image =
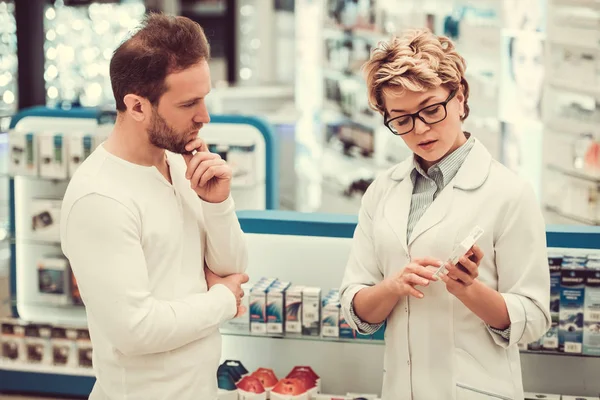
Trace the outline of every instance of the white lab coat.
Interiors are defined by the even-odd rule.
[[[486,231],[478,242],[484,253],[479,269],[479,280],[502,294],[506,302],[511,322],[511,334],[509,342],[487,328],[483,322],[447,290],[441,281],[422,288],[424,299],[403,298],[388,316],[385,336],[384,377],[382,400],[519,399],[524,398],[519,354],[517,343],[529,343],[541,337],[550,327],[549,298],[550,282],[547,258],[544,220],[531,186],[493,159],[481,143],[477,141],[454,179],[445,187],[415,226],[410,241],[406,237],[408,216],[413,188],[410,172],[412,168],[412,157],[379,176],[365,193],[341,290],[343,311],[346,319],[356,329],[349,312],[351,302],[358,291],[397,273],[413,258],[430,256],[445,260],[458,242],[462,241],[476,224]]]

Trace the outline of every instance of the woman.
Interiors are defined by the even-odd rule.
[[[491,399],[519,399],[524,397],[517,343],[529,343],[541,337],[550,327],[549,300],[549,269],[547,261],[544,221],[533,191],[527,183],[496,161],[475,137],[462,131],[462,122],[468,115],[468,85],[465,79],[465,62],[448,39],[423,30],[410,32],[375,49],[365,67],[370,104],[384,116],[384,124],[412,150],[413,156],[379,176],[365,193],[341,290],[343,314],[354,328],[365,334],[371,333],[387,321],[382,398],[386,400]],[[476,225],[484,230],[483,235],[457,265],[447,265],[438,280],[432,274]]]

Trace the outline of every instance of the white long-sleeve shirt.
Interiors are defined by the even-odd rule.
[[[61,240],[63,252],[70,261],[85,305],[93,350],[93,364],[97,379],[90,400],[216,399],[216,373],[221,353],[221,338],[217,326],[237,313],[235,297],[225,285],[215,285],[208,291],[203,269],[205,260],[210,269],[220,275],[243,272],[247,264],[247,249],[231,198],[219,204],[210,204],[199,199],[185,178],[186,163],[180,155],[167,153],[172,183],[168,182],[155,167],[146,167],[130,163],[111,154],[101,145],[78,169],[70,182],[63,201],[61,223]]]

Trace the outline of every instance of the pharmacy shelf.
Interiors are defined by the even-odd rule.
[[[582,121],[564,117],[552,117],[554,118],[549,118],[544,121],[545,129],[554,134],[561,135],[566,134],[575,135],[579,135],[587,133],[595,133],[600,132],[600,125],[591,121],[589,122]]]
[[[566,81],[554,78],[555,79],[550,79],[548,83],[552,86],[556,88],[578,93],[589,95],[598,98],[600,97],[600,88],[596,85],[591,85],[579,84]]]
[[[55,396],[75,396],[87,398],[92,390],[95,380],[92,370],[49,366],[21,364],[10,364],[0,359],[0,371],[1,375],[0,384],[0,393],[12,393],[26,394],[28,389],[36,394]]]
[[[384,344],[384,340],[368,339],[362,339],[330,337],[286,334],[259,334],[247,332],[231,331],[229,330],[221,329],[221,334],[225,336],[232,336],[264,339],[287,340],[297,341],[316,342],[339,343],[346,343],[362,345],[374,345],[379,346]]]
[[[582,217],[569,213],[564,212],[558,208],[550,205],[545,205],[546,210],[554,213],[562,217],[570,219],[584,224],[593,226],[600,225],[600,220],[595,220]],[[597,247],[591,247],[596,249]]]
[[[580,7],[584,7],[596,9],[600,9],[600,0],[550,0],[550,6],[563,6]]]
[[[598,183],[600,184],[600,171],[594,171],[580,170],[572,168],[566,168],[551,164],[548,164],[546,168],[552,171],[561,173],[568,176],[588,181]]]
[[[544,350],[539,351],[529,350],[520,350],[520,354],[523,355],[549,356],[567,357],[571,357],[582,358],[580,357],[589,358],[600,358],[600,356],[581,354],[583,353],[570,353],[554,351]]]

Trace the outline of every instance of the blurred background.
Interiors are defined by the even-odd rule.
[[[357,214],[361,196],[377,174],[411,155],[401,138],[393,136],[384,126],[382,117],[369,109],[361,67],[376,44],[409,27],[426,27],[453,40],[467,62],[471,114],[463,126],[485,144],[493,157],[532,183],[548,224],[600,226],[600,3],[596,0],[98,0],[0,0],[0,317],[10,310],[8,287],[10,196],[8,171],[8,133],[12,115],[35,105],[64,110],[94,107],[110,110],[115,107],[107,68],[113,51],[148,11],[159,11],[189,17],[203,26],[211,45],[212,92],[208,99],[210,113],[258,117],[270,124],[277,140],[277,208],[312,213]]]

